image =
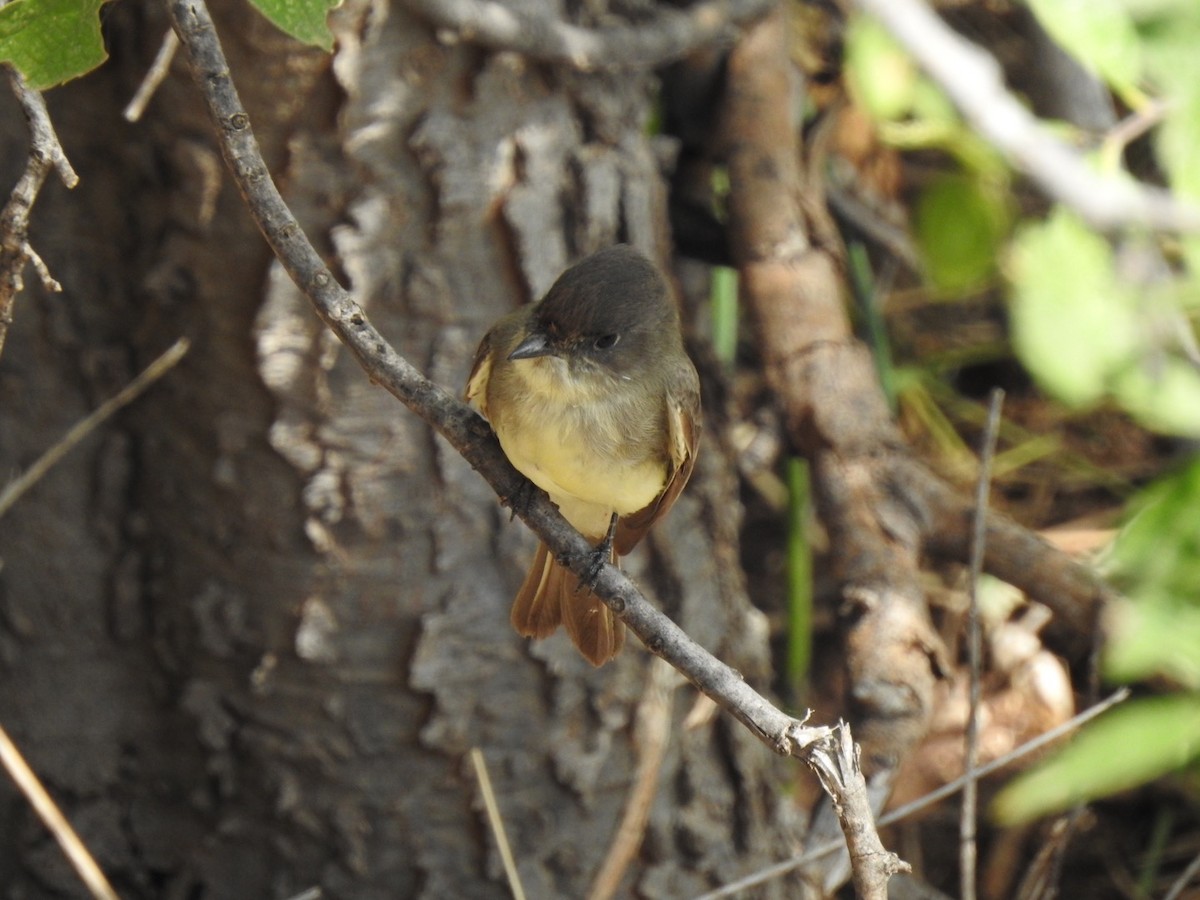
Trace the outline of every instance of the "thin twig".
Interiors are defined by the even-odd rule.
[[[124,118],[131,123],[139,121],[151,99],[169,72],[170,66],[179,46],[178,38],[174,31],[168,28],[154,60],[134,95],[123,111]]]
[[[950,98],[975,130],[1006,156],[1014,166],[1029,176],[1046,195],[1067,205],[1098,230],[1110,231],[1125,227],[1140,227],[1169,232],[1200,232],[1200,209],[1181,203],[1168,192],[1119,177],[1097,175],[1080,153],[1053,134],[1005,87],[998,63],[985,51],[956,33],[921,0],[857,0],[859,7],[879,19]]]
[[[510,889],[515,900],[525,900],[525,895],[507,836],[483,755],[480,749],[476,747],[470,749],[470,756],[480,788],[489,822],[499,850]]]
[[[982,640],[979,607],[978,586],[982,571],[986,542],[987,509],[990,490],[992,461],[994,457],[1004,393],[1002,389],[996,388],[991,392],[987,419],[983,435],[977,483],[969,569],[967,631],[969,682],[969,703],[965,734],[964,769],[968,776],[964,784],[960,818],[960,895],[963,900],[974,900],[976,893],[978,775],[969,774],[976,771],[978,756],[978,712],[981,699]]]
[[[42,94],[28,87],[24,79],[16,69],[9,69],[12,88],[27,120],[31,137],[31,152],[44,157],[55,170],[64,186],[69,189],[76,187],[79,181],[79,177],[68,160],[51,122]]]
[[[109,417],[132,401],[179,362],[188,351],[190,344],[186,338],[181,338],[119,392],[69,429],[63,437],[22,474],[8,484],[0,493],[0,518],[4,515],[23,494],[39,480],[74,447]]]
[[[1105,134],[1101,143],[1101,158],[1104,162],[1102,170],[1115,170],[1123,154],[1128,146],[1163,121],[1175,105],[1164,99],[1156,99],[1148,102],[1141,108],[1133,112],[1117,123]]]
[[[538,61],[565,63],[580,69],[652,68],[678,59],[718,38],[729,29],[760,17],[772,8],[775,0],[702,0],[684,9],[662,7],[652,19],[634,24],[587,29],[545,17],[533,15],[492,0],[403,0],[412,11],[443,29],[451,31],[464,40],[503,50],[516,51]]]
[[[30,137],[30,146],[25,170],[14,187],[0,215],[0,353],[2,353],[9,326],[12,322],[16,295],[24,288],[23,271],[31,259],[45,288],[50,291],[61,291],[61,285],[51,277],[46,265],[34,251],[28,240],[29,217],[50,169],[56,170],[65,187],[72,188],[78,183],[78,177],[67,159],[52,125],[42,95],[27,86],[22,75],[14,68],[8,67],[11,86],[26,118]]]
[[[1198,854],[1189,864],[1164,896],[1162,900],[1178,900],[1184,890],[1200,873],[1200,854]]]
[[[10,738],[5,729],[0,725],[0,761],[48,829],[59,843],[75,871],[96,900],[120,900],[117,894],[93,857]]]
[[[1015,748],[1008,753],[904,805],[887,812],[878,819],[878,828],[886,827],[917,813],[957,793],[971,779],[979,780],[1041,750],[1127,699],[1131,693],[1128,688],[1121,688],[1107,698],[1048,731]],[[758,871],[694,899],[697,900],[722,900],[806,866],[823,857],[842,849],[845,845],[839,841],[829,841],[798,856]]]

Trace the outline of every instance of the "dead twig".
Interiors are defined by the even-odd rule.
[[[26,491],[38,481],[74,447],[109,417],[132,401],[179,362],[187,352],[190,346],[187,339],[181,338],[137,376],[123,389],[69,429],[63,437],[40,457],[23,473],[7,485],[0,493],[0,518],[4,515]]]
[[[25,170],[14,187],[6,204],[0,214],[0,353],[2,353],[13,314],[16,295],[24,288],[23,272],[27,263],[32,261],[45,290],[57,292],[62,289],[28,241],[29,217],[48,173],[55,169],[66,188],[73,188],[78,182],[78,177],[68,161],[52,125],[42,95],[27,86],[22,75],[14,68],[8,67],[12,89],[26,118],[30,137],[30,147]]]
[[[170,66],[179,47],[178,37],[173,30],[168,29],[154,60],[134,95],[123,111],[124,118],[131,123],[139,121],[153,96],[169,72]]]
[[[117,894],[93,857],[2,726],[0,726],[0,762],[62,848],[70,863],[96,900],[120,900]]]
[[[1181,897],[1183,892],[1200,873],[1200,854],[1197,854],[1173,884],[1166,895],[1164,895],[1163,900],[1177,900]]]
[[[496,841],[510,889],[514,900],[525,900],[525,895],[506,832],[503,821],[487,769],[485,760],[480,749],[476,747],[470,749],[470,757],[479,785],[489,823]]]
[[[991,469],[997,438],[1004,392],[999,388],[992,390],[982,444],[976,490],[968,589],[967,639],[969,679],[969,700],[965,736],[964,770],[969,775],[976,771],[978,755],[978,712],[981,700],[982,640],[978,598],[978,585],[982,570],[986,540],[987,511],[991,480]],[[960,819],[960,895],[963,900],[975,900],[976,889],[978,777],[968,777],[964,785]]]
[[[893,874],[911,872],[911,866],[883,846],[875,825],[866,783],[859,766],[859,749],[851,740],[848,727],[842,722],[835,730],[834,739],[809,756],[809,763],[832,802],[846,838],[846,845],[851,864],[852,879],[856,895],[861,900],[885,900],[888,896],[888,882]]]

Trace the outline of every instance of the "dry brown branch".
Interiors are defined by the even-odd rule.
[[[890,501],[879,489],[875,466],[881,452],[900,443],[875,377],[869,354],[853,340],[841,300],[841,277],[834,255],[813,240],[814,230],[806,219],[794,99],[783,14],[779,11],[748,30],[730,56],[724,122],[730,180],[731,244],[762,356],[766,378],[780,407],[789,440],[811,462],[818,506],[841,569],[846,626],[844,656],[848,681],[859,704],[853,711],[867,771],[886,769],[924,733],[931,706],[935,657],[941,647],[929,621],[917,583],[918,529],[909,524],[897,529],[883,519]],[[884,890],[894,867],[881,858],[881,847],[852,858],[856,889]],[[860,828],[874,832],[864,784],[858,809],[835,809],[846,830],[846,815]],[[857,869],[861,861],[881,864],[869,875]]]
[[[892,875],[911,871],[911,867],[894,853],[885,849],[876,830],[866,783],[859,767],[859,749],[854,743],[846,726],[841,723],[836,730],[837,738],[831,749],[826,746],[810,755],[810,765],[830,798],[845,835],[856,896],[862,900],[885,900],[888,896],[888,881]]]
[[[935,683],[948,668],[941,642],[932,627],[919,581],[919,559],[929,549],[964,563],[970,557],[973,504],[914,460],[890,417],[868,350],[854,339],[842,302],[842,279],[839,262],[806,211],[821,208],[820,186],[805,179],[820,166],[801,166],[797,124],[789,117],[796,108],[781,19],[777,16],[751,28],[730,56],[724,126],[730,178],[731,243],[767,380],[775,395],[790,444],[811,461],[818,511],[829,534],[832,560],[845,598],[841,612],[847,707],[864,750],[864,768],[870,774],[885,773],[917,743],[927,729]],[[1048,604],[1059,615],[1053,635],[1074,660],[1086,657],[1097,613],[1110,593],[1097,576],[1001,515],[988,514],[984,568]]]
[[[902,445],[875,376],[869,352],[853,339],[842,301],[842,281],[837,262],[826,248],[814,244],[800,192],[813,189],[801,181],[792,88],[781,16],[775,16],[752,28],[730,57],[725,126],[731,187],[731,241],[765,369],[792,445],[811,461],[818,511],[827,529],[843,589],[846,677],[859,706],[851,711],[868,772],[886,768],[925,732],[941,644],[930,624],[918,584],[919,522],[886,489],[880,465]]]
[[[14,187],[4,208],[0,213],[0,353],[2,353],[13,314],[16,295],[24,288],[23,274],[26,264],[32,261],[45,290],[60,292],[61,287],[28,242],[29,216],[49,172],[55,170],[66,187],[73,188],[78,182],[78,177],[67,159],[51,123],[42,95],[29,88],[20,73],[10,67],[8,71],[12,88],[28,123],[30,146],[25,170]]]
[[[295,284],[308,297],[320,317],[349,350],[373,382],[385,388],[430,425],[468,461],[505,502],[518,495],[527,481],[509,463],[487,423],[453,394],[424,377],[385,340],[351,296],[338,283],[285,204],[263,160],[246,113],[239,99],[204,0],[169,0],[168,8],[198,87],[209,110],[226,163],[262,234]],[[829,737],[829,728],[812,727],[780,710],[745,683],[740,674],[708,653],[658,610],[618,568],[606,564],[595,578],[593,589],[652,652],[666,660],[776,752],[802,758],[810,746]],[[593,546],[568,524],[548,498],[539,491],[516,513],[576,575],[592,577]]]
[[[1040,536],[994,510],[988,513],[984,571],[1013,585],[1048,607],[1055,615],[1043,634],[1048,646],[1075,663],[1086,659],[1092,651],[1100,611],[1115,597],[1111,588],[1089,567],[1076,562]],[[925,549],[937,556],[958,561],[969,559],[972,503],[915,460],[907,457],[894,459],[892,477],[909,491],[926,515]]]

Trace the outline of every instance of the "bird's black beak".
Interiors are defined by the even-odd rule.
[[[508,360],[519,360],[554,355],[554,350],[546,334],[540,331],[534,331],[520,342],[516,348],[508,355]]]

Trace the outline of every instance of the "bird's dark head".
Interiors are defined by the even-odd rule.
[[[666,281],[653,263],[638,251],[626,245],[616,245],[591,255],[565,271],[538,304],[535,314],[535,328],[508,357],[514,360],[556,355],[576,370],[608,371],[622,378],[635,377],[663,353],[680,344],[678,317],[668,295]]]

